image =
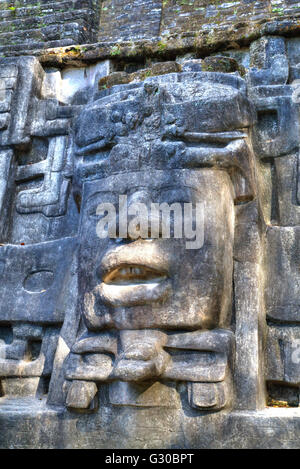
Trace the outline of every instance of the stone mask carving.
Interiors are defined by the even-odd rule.
[[[87,106],[80,115],[75,126],[75,153],[80,160],[78,179],[83,182],[80,229],[79,268],[79,303],[81,322],[78,335],[64,366],[68,392],[66,401],[69,408],[91,408],[98,384],[109,383],[109,401],[115,405],[158,406],[177,407],[180,403],[177,383],[185,382],[191,405],[196,408],[218,410],[231,403],[229,397],[234,339],[231,330],[233,253],[235,218],[235,202],[253,199],[251,175],[251,152],[247,143],[247,129],[253,122],[253,111],[246,97],[243,81],[235,76],[196,73],[159,77],[138,85],[118,88],[109,95]],[[202,204],[204,208],[204,245],[199,249],[186,249],[186,239],[137,237],[99,239],[96,230],[98,220],[97,207],[102,203],[118,205],[120,196],[126,196],[128,212],[132,204]]]
[[[251,65],[243,80],[237,73],[204,72],[209,60],[213,67],[235,62],[227,57],[156,63],[148,70],[111,72],[109,60],[78,70],[45,70],[35,57],[3,58],[0,64],[0,215],[0,395],[0,422],[9,420],[8,434],[0,435],[5,446],[11,434],[29,437],[36,414],[48,418],[44,431],[59,439],[61,428],[67,446],[112,446],[112,434],[125,445],[141,444],[179,447],[235,444],[240,446],[247,426],[247,441],[256,446],[258,430],[272,448],[285,428],[290,434],[287,445],[294,446],[294,430],[298,417],[293,409],[268,409],[283,402],[286,407],[299,407],[299,212],[298,40],[266,36],[250,45]],[[75,80],[81,75],[86,88]],[[161,210],[152,218],[153,206]]]

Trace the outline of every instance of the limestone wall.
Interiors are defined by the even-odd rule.
[[[67,0],[59,1],[14,0],[10,1],[0,1],[0,51],[22,51],[94,43],[130,41],[158,38],[164,39],[180,35],[187,41],[192,36],[196,42],[204,37],[210,44],[235,40],[235,32],[240,41],[256,34],[266,23],[274,25],[281,24],[285,34],[291,33],[293,23],[300,13],[300,2],[293,0],[242,0],[229,2],[201,0]]]
[[[61,1],[57,0],[47,1],[43,0],[39,1],[35,0],[0,1],[0,45],[3,51],[8,46],[17,50],[25,50],[34,48],[53,47],[79,43],[91,42],[96,39],[96,33],[99,23],[98,6],[99,2],[96,0],[73,0]]]
[[[194,449],[203,448],[300,448],[300,431],[300,1],[100,0],[0,1],[0,448]],[[195,215],[197,247],[191,240]],[[159,205],[161,213],[152,217],[152,207]],[[167,225],[175,234],[163,234]],[[176,234],[183,224],[185,233]]]
[[[101,14],[99,36],[99,41],[108,40],[115,41],[119,39],[131,39],[135,37],[152,37],[159,34],[163,36],[175,34],[183,34],[192,32],[223,31],[253,23],[259,23],[275,17],[281,18],[287,15],[293,16],[300,11],[300,3],[294,0],[280,1],[264,0],[260,1],[244,0],[225,2],[218,0],[130,0],[104,0]]]

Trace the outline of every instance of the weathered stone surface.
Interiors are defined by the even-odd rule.
[[[77,381],[73,381],[73,382],[69,389],[66,402],[67,407],[71,409],[88,409],[90,406],[92,401],[97,393],[97,388],[96,384],[91,382]]]
[[[1,304],[1,322],[18,321],[33,323],[57,324],[63,322],[66,311],[63,306],[65,292],[64,287],[72,261],[72,257],[77,240],[67,238],[62,240],[28,246],[15,246],[9,245],[0,247],[0,254],[3,265],[1,274],[2,280],[0,287],[1,298],[6,298],[6,302]],[[14,295],[10,295],[13,290]]]
[[[132,73],[120,72],[116,72],[109,75],[99,80],[99,90],[110,88],[113,86],[121,84],[127,84],[131,82],[135,82],[142,81],[151,76],[157,76],[165,74],[180,72],[182,67],[176,62],[170,62],[163,62],[154,64],[152,67]]]
[[[275,160],[276,181],[277,187],[277,207],[278,211],[277,215],[277,219],[280,224],[285,227],[299,226],[300,221],[299,186],[299,155],[297,151],[296,153],[279,158]]]
[[[290,385],[294,386],[300,390],[300,361],[299,344],[300,342],[299,329],[291,327],[278,327],[274,326],[269,328],[268,335],[266,353],[266,379],[270,382],[279,383],[286,385]]]
[[[204,37],[209,46],[215,41],[229,42],[236,31],[243,41],[249,34],[255,34],[256,28],[262,27],[270,34],[274,34],[280,26],[283,32],[292,28],[292,21],[299,13],[299,7],[293,0],[284,2],[271,7],[268,1],[256,2],[243,2],[221,3],[216,0],[209,2],[198,0],[194,2],[183,2],[176,0],[147,0],[133,0],[129,2],[124,0],[72,0],[41,2],[33,1],[29,3],[12,0],[11,2],[2,2],[0,13],[0,39],[2,44],[13,49],[42,49],[45,45],[51,47],[95,42],[97,39],[102,42],[115,42],[123,40],[149,39],[159,37],[163,37],[161,49],[163,49],[165,38],[181,34],[188,39],[189,35]]]
[[[33,44],[41,48],[45,45],[65,45],[92,41],[96,39],[96,32],[98,31],[99,11],[101,0],[71,0],[63,1],[53,0],[40,2],[40,1],[33,0],[29,3],[25,0],[1,1],[0,16],[0,42],[1,46],[5,45],[20,46],[26,49],[31,49]]]
[[[250,65],[253,67],[249,74],[249,80],[252,86],[277,85],[286,84],[289,76],[289,66],[286,54],[285,41],[283,37],[264,37],[259,40],[252,43],[250,50],[251,56],[251,61]]]
[[[27,5],[0,10],[0,39],[18,19],[20,40],[39,40],[46,33],[48,41],[67,41],[65,32],[76,31],[76,44],[66,49],[33,52],[39,56],[2,58],[0,62],[0,422],[6,429],[0,432],[0,447],[124,448],[299,447],[299,252],[298,239],[300,194],[299,171],[299,39],[287,36],[300,34],[291,1],[267,8],[265,1],[228,4],[196,2],[191,5],[172,1],[154,2],[62,2],[77,10],[64,12],[59,19],[56,1],[51,4],[52,11]],[[99,16],[89,20],[91,10],[100,12],[100,39],[113,42],[76,46],[96,40]],[[37,12],[44,13],[45,24],[38,33],[26,28],[38,25]],[[159,212],[149,216],[154,203]]]
[[[102,41],[109,41],[113,42],[115,38],[126,40],[131,40],[148,37],[158,36],[160,32],[162,9],[162,0],[141,0],[130,2],[123,0],[107,0],[103,2],[100,19],[99,36]]]
[[[210,57],[206,57],[203,61],[202,65],[202,69],[203,71],[214,72],[229,73],[233,73],[240,70],[239,64],[233,58],[225,57],[212,56]]]
[[[26,345],[25,350],[20,350],[24,353],[13,356],[10,352],[9,345],[2,345],[0,351],[1,355],[0,362],[0,376],[6,378],[16,377],[20,378],[50,376],[53,368],[54,357],[57,345],[59,331],[54,328],[47,328],[44,332],[38,347],[34,347],[32,342],[29,341]]]
[[[70,354],[65,365],[65,377],[69,380],[73,380],[102,381],[106,381],[109,377],[112,371],[112,359],[108,355],[100,354],[89,354],[81,356],[81,355]]]
[[[16,399],[17,398],[26,398],[29,396],[34,396],[38,399],[44,396],[47,392],[47,388],[46,381],[42,378],[38,377],[28,378],[21,377],[23,378],[10,378],[2,379],[1,382],[2,393],[8,398]]]
[[[299,449],[299,440],[298,435],[300,430],[299,409],[287,409],[269,408],[259,412],[250,411],[226,413],[211,413],[195,416],[199,411],[193,411],[192,415],[177,409],[163,408],[142,408],[124,407],[116,406],[99,408],[99,413],[84,416],[45,406],[45,401],[28,399],[16,400],[7,399],[3,402],[0,417],[0,425],[7,430],[0,433],[0,446],[6,448],[70,448],[85,449],[92,448],[113,449],[163,449],[203,449],[208,448],[259,449],[263,446],[268,449]],[[284,433],[281,432],[284,425]]]
[[[120,381],[116,381],[109,385],[109,400],[112,405],[118,406],[148,407],[153,408],[157,407],[164,408],[176,408],[180,407],[180,399],[174,383],[163,382],[163,383],[157,381],[153,382],[144,381],[139,383],[131,383]]]
[[[192,407],[196,409],[204,409],[219,410],[225,407],[227,399],[225,394],[226,390],[225,389],[226,385],[223,383],[189,383],[189,400]]]
[[[79,60],[93,60],[111,57],[117,60],[125,56],[129,59],[138,58],[142,60],[147,56],[175,58],[178,53],[193,52],[201,56],[221,49],[225,50],[229,48],[237,49],[249,44],[254,40],[267,35],[296,36],[299,32],[299,4],[294,0],[280,1],[275,4],[268,1],[255,2],[251,1],[224,3],[215,0],[210,2],[199,0],[192,2],[173,0],[164,1],[160,0],[116,0],[73,0],[36,2],[34,0],[29,4],[13,0],[1,3],[0,21],[0,49],[3,54],[22,55],[26,53],[42,55],[48,63],[75,63]],[[58,49],[50,51],[45,53],[45,47]]]
[[[300,234],[299,227],[273,227],[268,229],[267,234],[266,265],[266,287],[265,291],[266,299],[266,312],[268,317],[273,320],[283,323],[290,323],[294,324],[300,322],[299,295],[299,274]]]

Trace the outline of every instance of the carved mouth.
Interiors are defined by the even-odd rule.
[[[103,279],[104,283],[111,285],[132,285],[153,284],[157,284],[162,282],[167,279],[167,275],[154,269],[140,265],[123,265],[108,273]]]
[[[165,300],[171,293],[172,287],[171,282],[166,273],[161,272],[152,268],[137,264],[124,264],[111,270],[103,277],[103,281],[99,288],[100,299],[107,304],[117,307],[123,306],[134,306],[147,304]]]
[[[97,274],[102,281],[98,288],[99,299],[105,303],[115,307],[128,307],[155,303],[165,301],[172,293],[172,281],[169,274],[169,266],[168,259],[160,254],[155,243],[145,243],[145,241],[137,241],[130,245],[126,245],[110,251],[103,257],[98,269]]]

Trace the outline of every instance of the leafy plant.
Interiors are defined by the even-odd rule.
[[[114,46],[111,50],[111,55],[113,56],[117,56],[121,54],[121,51],[119,46]]]

